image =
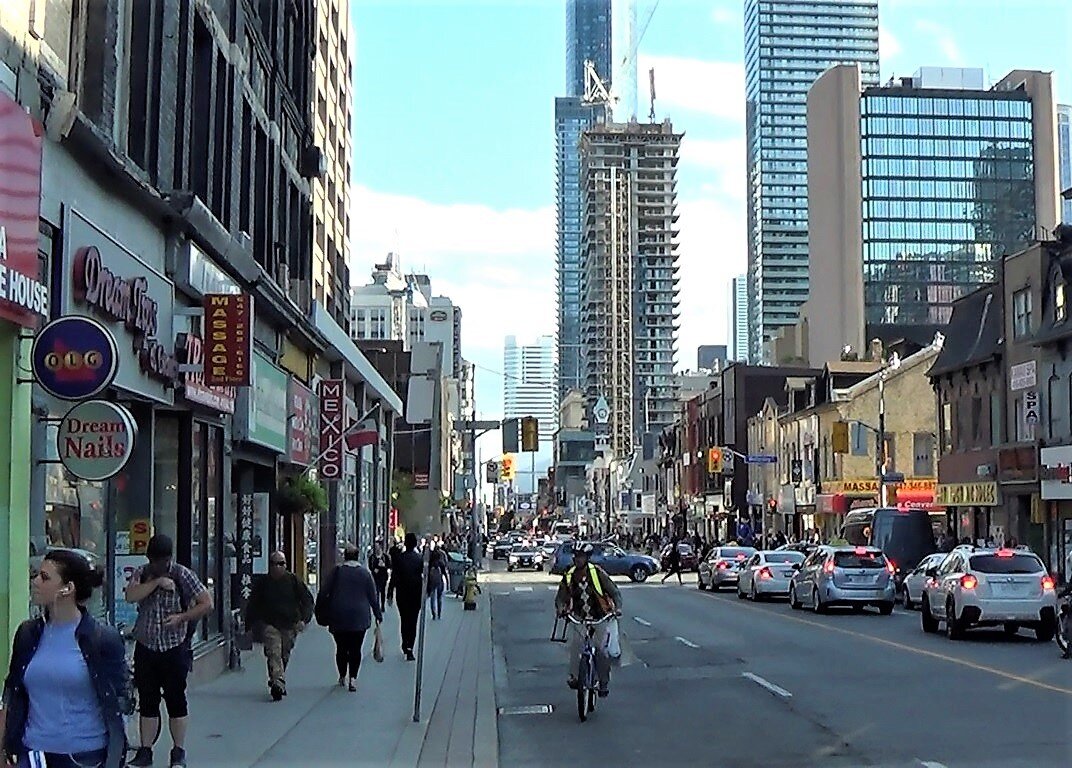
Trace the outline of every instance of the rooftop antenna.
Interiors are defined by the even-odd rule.
[[[656,119],[655,108],[655,100],[656,96],[655,85],[655,69],[650,67],[649,72],[650,109],[649,116],[649,122],[654,123]]]

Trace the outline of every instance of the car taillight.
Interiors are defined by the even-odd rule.
[[[831,560],[829,560],[824,563],[823,569],[826,574],[832,574],[834,571],[834,562]]]
[[[1053,591],[1055,588],[1055,581],[1053,577],[1049,575],[1042,576],[1041,584],[1044,591]]]
[[[759,570],[758,575],[761,580],[768,580],[774,578],[771,571],[768,567],[764,567]]]
[[[890,574],[895,574],[896,570],[895,564],[891,560],[887,560],[886,568]]]
[[[867,554],[867,549],[861,546],[855,547],[854,553],[859,556]]]
[[[974,575],[966,574],[961,577],[960,582],[961,587],[965,589],[975,589],[978,584],[977,578]]]
[[[1004,548],[998,550],[995,556],[1002,558],[1008,558],[1013,556],[1014,552],[1011,550]]]
[[[724,569],[728,568],[728,563],[726,563],[726,562],[721,560],[716,563],[716,567],[719,569]]]

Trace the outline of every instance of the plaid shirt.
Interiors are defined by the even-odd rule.
[[[193,603],[195,598],[207,589],[191,570],[179,564],[173,564],[169,576],[175,579],[177,589],[170,591],[158,588],[138,604],[138,615],[134,629],[134,637],[139,643],[153,651],[162,652],[178,647],[186,640],[189,627],[188,623],[169,627],[163,624],[168,617],[183,612],[183,603],[188,609]],[[141,583],[142,575],[146,565],[135,571],[131,578],[132,583]],[[180,589],[182,594],[181,600],[179,593]]]

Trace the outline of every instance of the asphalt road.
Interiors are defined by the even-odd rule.
[[[623,579],[623,659],[612,678],[611,693],[584,725],[577,720],[576,695],[565,686],[567,656],[563,645],[550,643],[554,578],[545,573],[491,573],[481,577],[491,597],[501,765],[556,766],[571,762],[652,768],[671,765],[785,768],[865,766],[888,768],[1043,768],[1072,766],[1072,663],[1060,659],[1055,643],[1037,643],[1027,631],[1010,640],[1000,630],[971,633],[961,643],[922,633],[918,613],[897,609],[893,615],[839,613],[823,616],[792,610],[784,602],[755,604],[737,599],[734,592],[700,592],[692,575],[683,587],[671,582],[634,585]],[[550,705],[549,714],[514,714],[510,708]]]

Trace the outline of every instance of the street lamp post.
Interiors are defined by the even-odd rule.
[[[888,506],[888,490],[884,481],[886,466],[886,435],[885,412],[884,383],[888,371],[899,369],[901,362],[900,356],[894,352],[885,363],[879,373],[878,391],[879,397],[879,407],[876,454],[876,471],[879,487],[879,502],[882,507]]]

